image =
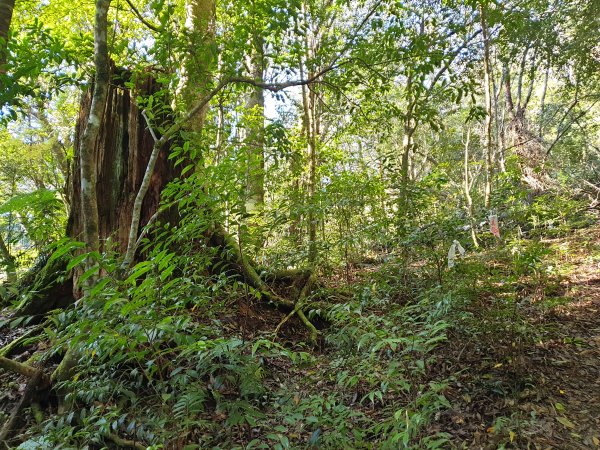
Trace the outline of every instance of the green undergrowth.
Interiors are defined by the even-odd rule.
[[[47,330],[54,342],[50,352],[60,353],[67,345],[80,347],[81,360],[72,379],[58,387],[66,394],[64,413],[51,415],[42,425],[30,427],[21,448],[114,448],[113,436],[132,439],[150,448],[221,449],[362,449],[420,449],[453,448],[457,442],[442,424],[454,406],[451,394],[459,377],[472,371],[473,382],[491,396],[510,397],[532,384],[519,364],[525,348],[550,337],[552,332],[538,318],[554,307],[571,300],[562,294],[561,281],[573,253],[582,249],[597,259],[600,253],[593,242],[549,243],[516,237],[493,243],[479,253],[471,250],[452,269],[440,268],[438,254],[428,270],[392,259],[373,270],[361,273],[358,281],[344,289],[344,296],[326,288],[314,296],[322,299],[307,313],[310,320],[325,324],[319,348],[310,347],[300,339],[283,338],[272,333],[283,315],[251,332],[243,331],[235,320],[242,304],[261,302],[246,285],[224,275],[210,275],[206,255],[197,260],[158,249],[147,262],[139,263],[125,281],[106,275],[76,309],[53,316],[55,328]],[[509,424],[532,419],[495,415],[488,423],[501,442],[511,443],[515,433]],[[458,347],[483,366],[473,369],[455,364]],[[100,264],[105,273],[114,273],[117,262],[103,259]],[[494,370],[501,367],[505,374],[496,378]]]
[[[321,349],[310,348],[301,341],[286,341],[272,335],[276,324],[247,336],[226,320],[238,311],[238,301],[248,294],[247,287],[225,277],[171,270],[173,264],[183,268],[171,253],[155,254],[151,264],[141,263],[127,280],[120,282],[106,276],[77,309],[55,315],[54,351],[77,344],[82,358],[72,379],[57,386],[67,394],[65,413],[52,416],[42,426],[29,428],[30,439],[20,448],[95,448],[112,445],[110,435],[135,439],[153,448],[245,449],[258,448],[444,448],[448,436],[427,429],[441,411],[450,406],[444,394],[448,381],[428,375],[436,363],[435,348],[446,340],[447,316],[452,301],[441,289],[430,289],[406,302],[397,295],[403,287],[393,270],[372,275],[352,287],[352,299],[330,303],[321,309],[310,311],[309,318],[326,322]],[[103,262],[104,271],[115,269],[111,262]]]

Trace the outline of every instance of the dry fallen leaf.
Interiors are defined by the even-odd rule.
[[[565,417],[557,417],[557,420],[566,427],[571,429],[575,428],[575,424],[569,420]]]

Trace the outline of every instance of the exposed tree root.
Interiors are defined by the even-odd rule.
[[[40,321],[49,311],[68,306],[74,302],[72,277],[68,275],[66,269],[69,258],[64,256],[51,261],[47,258],[40,258],[39,262],[20,280],[17,286],[18,296],[24,299],[15,310],[14,316],[33,316],[35,321]],[[16,296],[6,300],[11,301],[17,298]]]
[[[235,239],[220,225],[215,225],[212,231],[210,241],[212,245],[221,249],[223,254],[228,257],[227,262],[235,267],[236,271],[242,275],[247,284],[259,291],[262,297],[277,307],[281,307],[292,311],[277,328],[277,330],[296,313],[310,332],[310,339],[312,343],[316,342],[318,334],[317,330],[314,326],[308,319],[302,310],[305,298],[309,295],[312,288],[316,280],[314,272],[306,270],[284,273],[285,276],[305,277],[308,274],[307,280],[296,301],[293,301],[282,297],[275,293],[258,274],[253,266],[243,253]]]
[[[31,378],[35,376],[39,370],[36,368],[26,364],[4,357],[0,357],[0,368],[15,373]]]
[[[284,325],[295,313],[310,331],[310,342],[315,345],[318,335],[318,331],[305,315],[303,311],[306,301],[316,281],[316,274],[313,272],[309,272],[310,274],[299,295],[294,308],[289,314],[285,316],[275,329],[275,334],[277,334],[283,325]]]
[[[31,407],[32,413],[35,420],[38,425],[41,425],[44,420],[44,412],[41,406],[38,402],[32,402]]]
[[[310,335],[309,339],[311,344],[315,344],[317,343],[318,331],[315,326],[311,323],[304,313],[302,309],[299,309],[296,313],[301,320],[309,330],[310,331]]]
[[[113,433],[107,435],[107,438],[111,440],[115,444],[116,444],[118,448],[131,448],[139,450],[146,450],[147,446],[133,440],[121,438],[121,437]]]
[[[220,225],[215,225],[212,231],[210,241],[212,245],[221,249],[224,257],[229,264],[234,266],[235,270],[242,275],[247,284],[259,291],[265,299],[276,306],[281,306],[290,309],[295,307],[294,302],[277,295],[259,276],[254,267],[242,252],[236,240]]]
[[[288,269],[270,272],[265,275],[265,280],[271,282],[276,282],[280,281],[287,282],[291,284],[304,281],[304,282],[311,276],[312,272],[310,269],[302,268],[300,269]]]
[[[37,389],[44,384],[45,377],[43,371],[40,369],[34,369],[35,371],[32,375],[25,389],[22,397],[18,404],[13,409],[9,418],[0,431],[0,444],[1,448],[10,448],[7,443],[7,440],[11,438],[11,433],[17,428],[22,417],[21,411],[31,402]]]
[[[265,278],[270,281],[285,281],[291,284],[295,291],[304,281],[304,285],[296,301],[283,297],[275,292],[260,276],[252,263],[243,253],[235,238],[228,233],[220,224],[214,224],[212,229],[208,234],[209,245],[219,250],[219,259],[225,262],[228,268],[242,277],[246,283],[257,291],[260,297],[276,307],[296,314],[310,331],[311,341],[315,341],[318,332],[302,311],[304,299],[309,293],[315,280],[312,271],[307,269],[286,270],[268,274]],[[41,318],[51,310],[68,306],[74,302],[72,291],[73,283],[72,278],[66,272],[68,258],[64,257],[49,262],[47,258],[40,261],[23,279],[19,285],[19,290],[25,299],[17,309],[15,316],[32,315]],[[65,366],[72,365],[69,357],[58,366],[51,380],[60,379],[72,369]],[[0,356],[7,355],[22,342],[27,338],[23,337],[0,350]],[[32,331],[26,335],[28,337],[36,331]]]
[[[80,356],[79,350],[75,346],[70,346],[67,350],[60,363],[53,372],[50,378],[50,382],[53,384],[60,382],[69,380],[73,376],[73,372],[76,366]],[[72,405],[72,402],[67,402],[66,399],[69,392],[67,389],[63,388],[59,389],[54,389],[59,399],[58,413],[63,413],[69,409]]]
[[[25,333],[0,349],[0,357],[7,357],[19,350],[22,346],[26,345],[27,340],[38,333],[41,327],[37,326],[29,330]]]
[[[51,379],[52,383],[68,380],[72,374],[73,370],[77,364],[79,352],[71,345],[67,350],[63,358],[52,374]]]

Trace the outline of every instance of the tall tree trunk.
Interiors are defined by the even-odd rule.
[[[209,84],[212,78],[213,65],[216,59],[216,54],[214,50],[215,20],[215,0],[187,0],[186,5],[186,18],[185,27],[189,39],[187,52],[184,54],[182,72],[178,89],[180,112],[184,113],[192,109],[193,105],[207,92]],[[206,104],[197,115],[192,116],[183,128],[191,134],[190,138],[193,144],[198,145],[208,108]]]
[[[318,223],[316,211],[317,207],[316,203],[316,186],[317,182],[316,175],[317,170],[318,134],[318,129],[316,113],[317,101],[317,97],[314,89],[302,88],[305,92],[304,96],[305,108],[307,140],[308,172],[308,200],[309,204],[307,217],[308,223],[308,255],[309,263],[312,267],[317,259],[318,254],[317,243],[317,233]],[[309,71],[309,77],[312,75]]]
[[[5,67],[7,60],[8,35],[9,33],[15,2],[15,0],[0,0],[0,75],[6,73],[6,69]]]
[[[127,72],[113,77],[113,82],[107,89],[102,111],[96,111],[97,117],[102,117],[96,131],[94,162],[90,176],[98,180],[91,195],[96,202],[93,206],[98,218],[96,225],[96,243],[98,250],[119,250],[124,253],[130,241],[130,228],[133,218],[136,198],[154,148],[154,140],[141,112],[132,100],[131,92],[125,87],[125,82],[130,81]],[[77,212],[85,209],[84,171],[78,165],[83,163],[82,153],[86,150],[85,143],[86,131],[81,132],[82,128],[90,123],[96,91],[95,87],[92,95],[88,92],[83,98],[75,138],[75,169],[73,173],[72,207],[67,230],[68,237],[86,236],[86,218]],[[169,145],[161,149],[144,201],[141,224],[146,224],[158,209],[161,189],[174,177],[175,173],[167,153]],[[71,347],[53,374],[52,379],[60,381],[70,377],[73,368],[81,356],[75,347]],[[160,88],[154,85],[153,79],[149,76],[140,81],[136,87],[136,95],[155,92]],[[71,299],[81,296],[77,282],[80,272],[73,274],[72,290],[74,295]],[[37,302],[30,302],[24,309],[34,309]],[[36,301],[44,300],[43,296]]]
[[[497,152],[496,152],[499,169],[501,173],[506,173],[505,154],[504,117],[500,114],[499,99],[502,92],[503,75],[502,75],[499,83],[496,83],[495,79],[492,75],[492,89],[494,94],[493,99],[494,115],[493,115],[495,124],[494,143]],[[502,112],[506,112],[504,108]]]
[[[317,150],[318,130],[316,109],[317,107],[317,95],[313,89],[308,89],[308,109],[310,112],[308,116],[308,125],[309,129],[308,144],[308,198],[309,202],[308,215],[308,261],[313,266],[317,259],[317,233],[318,223],[316,211],[317,209],[316,201],[317,181]]]
[[[543,125],[544,117],[545,101],[547,90],[549,77],[550,67],[549,62],[545,73],[544,80],[540,102],[540,108],[538,122],[539,122],[538,127],[538,138],[541,142],[543,140],[543,136],[544,124]]]
[[[415,96],[412,92],[413,88],[413,81],[412,74],[408,74],[406,85],[406,90],[408,98],[406,113],[403,119],[403,135],[401,153],[400,179],[398,203],[398,215],[402,229],[405,220],[408,216],[409,210],[409,182],[410,184],[409,170],[411,155],[414,145],[414,134],[416,130],[416,122],[414,119],[414,109],[416,105],[416,100]]]
[[[250,116],[248,121],[246,145],[248,161],[246,179],[246,193],[245,197],[246,211],[251,214],[260,209],[264,203],[264,147],[265,143],[264,124],[264,93],[262,88],[253,86],[246,103],[246,110]],[[250,77],[258,82],[263,82],[264,74],[264,45],[262,37],[256,35],[253,39],[253,48],[247,62],[250,69]]]
[[[260,223],[259,217],[264,205],[265,160],[264,155],[265,138],[264,125],[265,118],[264,113],[264,91],[261,87],[252,86],[246,102],[244,136],[244,144],[246,155],[246,170],[243,197],[245,213],[247,218],[243,219],[247,226],[241,228],[240,239],[240,244],[248,243],[252,251],[257,251],[264,245],[260,227],[256,226]],[[264,81],[265,62],[264,53],[264,42],[263,37],[257,34],[251,37],[251,49],[246,61],[251,78],[259,83]]]
[[[218,103],[217,110],[217,127],[215,141],[215,148],[216,152],[215,157],[215,161],[218,165],[222,161],[223,155],[223,149],[225,129],[225,109],[222,97],[220,98]],[[219,53],[217,60],[217,72],[221,73],[223,65],[222,57]]]
[[[98,205],[96,188],[97,180],[97,151],[99,131],[104,115],[109,82],[109,62],[107,41],[108,11],[111,0],[97,0],[96,5],[94,35],[94,54],[95,76],[92,99],[87,124],[84,131],[79,154],[80,172],[81,206],[83,239],[88,251],[97,251],[99,247],[99,226]]]
[[[484,47],[484,82],[485,108],[486,114],[484,130],[485,166],[485,176],[484,203],[487,209],[490,205],[493,174],[493,152],[492,129],[492,103],[491,80],[490,46],[485,7],[480,4],[480,16]]]
[[[307,141],[308,171],[308,184],[307,188],[308,200],[308,211],[307,215],[308,227],[308,257],[309,265],[314,266],[318,257],[317,235],[318,225],[316,198],[317,182],[318,148],[320,128],[319,123],[320,118],[318,110],[318,98],[315,86],[303,86],[302,91],[303,95],[304,123]],[[300,60],[300,71],[302,78],[306,72],[308,79],[313,79],[315,72],[315,67],[308,67],[308,61],[314,59],[319,38],[318,35],[318,30],[312,30],[312,33],[306,32],[304,40],[304,61]],[[302,7],[303,16],[307,19],[308,15],[307,6],[303,2]]]
[[[400,186],[398,212],[401,218],[407,217],[409,210],[409,192],[410,174],[409,170],[411,159],[411,155],[414,145],[414,139],[415,127],[410,111],[404,119],[401,158]]]
[[[94,35],[94,54],[95,76],[91,104],[79,151],[81,208],[82,228],[82,235],[87,251],[99,251],[99,223],[97,187],[97,159],[99,131],[103,120],[110,78],[108,47],[107,43],[108,13],[111,0],[96,0]],[[78,350],[74,347],[70,347],[55,371],[57,379],[61,381],[69,377],[80,356]],[[97,274],[86,278],[84,289],[89,289],[97,279]],[[85,271],[89,270],[94,266],[94,260],[89,257],[85,262]]]

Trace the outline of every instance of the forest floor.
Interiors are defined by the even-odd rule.
[[[407,315],[394,316],[393,309],[399,304],[410,310],[412,302],[420,303],[419,295],[395,292],[386,304],[360,310],[358,321],[368,322],[374,315],[380,318],[381,333],[374,331],[387,346],[376,345],[361,354],[361,345],[368,349],[369,326],[347,324],[351,315],[324,330],[325,342],[312,369],[303,371],[286,384],[306,396],[312,392],[326,397],[328,389],[345,398],[351,409],[387,426],[375,427],[381,438],[390,433],[390,411],[399,410],[415,421],[427,416],[428,426],[408,432],[410,445],[395,447],[376,445],[372,448],[537,449],[578,450],[600,448],[600,226],[572,231],[561,238],[526,239],[497,243],[485,251],[468,256],[453,273],[446,276],[439,290],[456,294],[451,311],[444,319],[449,323],[444,340],[431,351],[406,353],[401,356],[405,367],[396,374],[410,383],[405,396],[386,395],[382,387],[391,380],[382,374],[392,374],[394,349],[395,336],[393,330],[404,325],[418,335],[427,335],[423,321],[415,328],[405,322]],[[376,266],[353,274],[357,286],[380,282],[394,272],[389,266]],[[354,333],[365,337],[355,337],[356,359],[340,356],[340,334],[351,340]],[[448,440],[441,444],[422,436],[445,436]],[[352,448],[345,444],[330,444],[322,448]],[[354,384],[346,382],[354,373],[360,380]],[[444,386],[440,391],[430,392],[428,386]],[[349,385],[356,392],[352,398],[348,396]],[[355,443],[356,448],[371,448],[363,443]],[[381,271],[388,272],[381,279],[376,274]],[[366,369],[361,370],[363,356]]]
[[[392,263],[355,270],[349,287],[343,279],[330,279],[325,290],[333,294],[326,301],[331,309],[323,321],[311,315],[323,334],[316,348],[303,344],[308,335],[298,318],[291,319],[276,337],[271,333],[284,314],[247,299],[230,300],[219,322],[223,336],[238,344],[239,371],[256,357],[260,373],[257,383],[258,400],[239,399],[243,388],[219,387],[223,407],[208,403],[198,422],[205,430],[193,425],[164,448],[183,448],[185,442],[211,442],[202,448],[242,449],[269,448],[377,449],[381,448],[526,449],[600,449],[600,226],[575,231],[560,238],[497,243],[458,262],[456,269],[446,272],[441,284],[409,276]],[[0,413],[5,419],[25,388],[26,379],[2,372],[0,376]],[[44,341],[37,341],[12,357],[22,362],[48,346]],[[25,330],[4,327],[0,333],[0,346],[12,341]],[[142,403],[127,412],[143,422],[144,412],[160,406],[148,404]],[[35,416],[29,410],[22,419],[31,425],[24,435],[35,436]],[[57,411],[54,401],[40,405],[52,416]],[[419,266],[413,274],[426,271]],[[272,338],[280,347],[271,346]]]
[[[600,228],[580,230],[566,238],[541,240],[550,251],[550,263],[555,265],[554,277],[537,280],[520,280],[517,286],[517,306],[505,329],[488,323],[493,320],[504,321],[489,314],[491,292],[482,290],[478,316],[481,321],[480,334],[468,336],[471,340],[464,341],[465,335],[455,332],[445,348],[453,362],[453,368],[458,375],[448,394],[453,408],[445,414],[447,422],[440,426],[453,434],[455,443],[466,448],[497,448],[501,447],[547,449],[587,449],[600,448]],[[515,289],[514,285],[501,287],[495,290],[496,295]]]

